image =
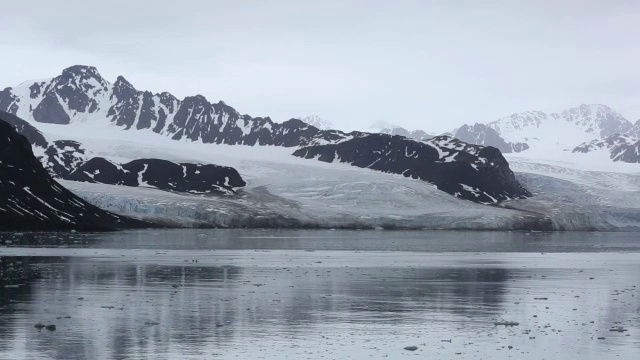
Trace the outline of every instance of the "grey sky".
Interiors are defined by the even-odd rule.
[[[447,131],[465,122],[486,122],[511,113],[528,110],[556,111],[583,103],[607,103],[632,121],[640,118],[640,1],[634,1],[393,1],[292,1],[119,0],[101,1],[72,0],[4,1],[0,15],[0,37],[2,41],[0,88],[15,85],[25,80],[55,76],[65,67],[75,64],[95,65],[110,82],[122,74],[139,89],[170,92],[179,97],[201,93],[211,101],[223,100],[243,113],[283,121],[291,117],[316,114],[344,129],[365,128],[379,120],[433,132]]]

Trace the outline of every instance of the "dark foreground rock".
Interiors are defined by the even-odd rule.
[[[144,227],[146,223],[118,216],[100,209],[84,201],[54,181],[33,154],[31,146],[28,140],[17,132],[13,126],[3,121],[4,116],[0,113],[0,230],[109,230],[132,227]]]
[[[532,195],[518,183],[507,162],[498,149],[468,144],[447,136],[439,136],[423,142],[414,141],[404,137],[381,134],[372,134],[367,136],[352,139],[336,144],[319,145],[304,147],[294,152],[294,156],[328,162],[337,162],[348,163],[354,166],[396,174],[423,180],[435,184],[437,188],[455,196],[475,202],[490,204],[505,200],[525,198]]]
[[[32,146],[37,146],[43,148],[47,148],[48,144],[45,138],[41,132],[26,121],[12,114],[0,111],[0,119],[13,126],[16,131],[27,139]]]

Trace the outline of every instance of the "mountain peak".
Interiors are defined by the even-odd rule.
[[[315,127],[321,130],[327,130],[333,128],[334,124],[331,122],[323,119],[317,115],[311,115],[300,119],[307,124]]]
[[[62,78],[68,77],[79,78],[84,80],[92,78],[97,80],[99,83],[103,83],[105,81],[99,73],[96,67],[92,66],[80,65],[75,65],[67,68],[62,71]]]
[[[115,88],[125,88],[130,89],[135,91],[135,87],[127,80],[122,76],[118,76],[114,85]]]

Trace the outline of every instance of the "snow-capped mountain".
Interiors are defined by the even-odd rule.
[[[372,134],[367,136],[355,138],[335,144],[315,145],[301,148],[294,153],[295,156],[327,162],[336,162],[347,163],[357,167],[373,169],[420,179],[433,183],[441,190],[464,199],[482,203],[496,203],[500,201],[527,197],[532,195],[518,183],[501,153],[495,148],[468,144],[448,136],[440,136],[421,142],[413,141],[401,136],[394,136],[390,139],[382,134]]]
[[[181,100],[166,92],[158,94],[137,90],[122,75],[112,84],[102,78],[94,66],[73,66],[63,70],[62,74],[48,81],[41,81],[3,90],[0,94],[0,111],[6,111],[30,122],[55,124],[102,123],[106,121],[126,129],[148,130],[178,140],[199,141],[205,143],[223,143],[228,144],[294,146],[336,141],[346,136],[335,131],[322,131],[299,120],[292,119],[283,123],[276,123],[268,118],[253,118],[247,115],[241,115],[234,109],[223,102],[211,103],[201,95],[191,96]]]
[[[370,126],[370,128],[373,132],[378,133],[392,135],[397,135],[402,136],[419,141],[427,140],[436,136],[421,130],[409,130],[403,127],[396,125],[390,123],[385,121],[378,121]]]
[[[518,143],[525,143],[532,148],[556,147],[570,149],[581,143],[607,137],[617,133],[621,134],[630,130],[634,125],[612,109],[604,105],[583,105],[560,112],[548,114],[540,111],[530,111],[518,113],[486,124],[492,128],[507,142]]]
[[[104,230],[131,227],[140,227],[150,225],[106,212],[84,201],[54,181],[33,154],[30,144],[27,139],[16,131],[14,125],[5,122],[5,115],[0,113],[0,200],[0,230],[68,230],[72,229],[93,230]]]
[[[520,152],[528,149],[529,147],[526,143],[518,142],[514,143],[505,141],[494,129],[484,124],[477,123],[473,125],[464,125],[456,130],[454,134],[454,137],[462,141],[472,144],[487,146],[492,146],[504,153]]]
[[[334,128],[334,124],[331,122],[327,120],[325,120],[316,115],[311,115],[300,119],[307,124],[315,127],[321,130],[329,130]]]
[[[90,132],[101,133],[106,125],[130,131],[135,130],[159,135],[172,140],[210,144],[245,145],[271,145],[287,147],[300,147],[341,143],[360,138],[359,146],[379,147],[379,141],[386,142],[385,149],[399,154],[406,149],[406,144],[395,141],[392,134],[401,130],[390,130],[388,134],[373,138],[362,132],[345,133],[337,130],[322,130],[295,118],[278,124],[267,118],[253,118],[248,115],[243,115],[223,102],[211,103],[202,95],[190,96],[180,100],[166,92],[158,94],[138,90],[121,75],[113,84],[102,78],[96,68],[88,66],[72,66],[50,80],[40,80],[0,91],[0,110],[15,114],[33,124],[68,126]],[[91,161],[72,143],[54,143],[48,149],[45,165],[60,177],[67,178],[73,175],[73,179],[139,186],[150,182],[145,179],[141,181],[123,180],[123,175],[112,169],[127,166],[109,159],[95,160],[89,168],[87,163]],[[504,189],[505,196],[496,196],[501,191],[493,185],[488,190],[481,187],[488,184],[504,184],[501,178],[504,169],[499,172],[479,171],[473,175],[479,177],[480,188],[463,188],[453,191],[461,186],[440,187],[451,194],[470,192],[486,193],[495,202],[512,195],[516,196],[526,194]],[[426,180],[438,178],[442,182],[459,180],[459,172],[453,164],[433,168],[440,173],[417,178]],[[464,162],[479,149],[458,146],[459,155],[448,158],[447,163]],[[434,142],[429,146],[437,149],[438,153],[446,153],[449,148],[446,143]],[[379,165],[368,168],[388,172],[395,172],[393,164],[388,164],[389,168],[381,167],[386,161],[381,161]],[[407,134],[420,140],[432,137],[422,131]],[[487,197],[462,195],[463,198],[479,202],[488,202]],[[410,169],[403,164],[403,173],[407,176],[418,170]],[[489,161],[499,167],[508,169],[508,163]],[[156,179],[158,184],[169,184],[165,179]],[[75,169],[86,168],[81,177]],[[93,168],[94,163],[100,163],[104,168]],[[420,162],[413,162],[408,166],[422,166]],[[166,190],[174,191],[176,187],[165,186]],[[111,174],[97,176],[96,171]],[[81,144],[90,151],[90,144]],[[63,138],[55,140],[64,141],[75,139]],[[61,164],[66,170],[60,170]],[[380,152],[379,159],[384,157]]]
[[[626,135],[615,134],[605,138],[584,143],[574,148],[572,152],[577,153],[587,153],[599,151],[603,151],[608,152],[610,158],[614,161],[618,161],[630,163],[640,163],[640,139]]]

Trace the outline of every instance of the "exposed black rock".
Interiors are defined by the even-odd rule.
[[[9,113],[14,114],[18,111],[19,107],[19,98],[12,93],[12,88],[6,88],[0,92],[0,111]]]
[[[71,119],[60,103],[57,96],[53,91],[47,94],[33,111],[33,117],[37,122],[59,124],[70,124]]]
[[[464,142],[478,145],[495,147],[504,153],[520,152],[529,149],[529,145],[522,142],[510,143],[512,142],[507,142],[500,136],[496,130],[484,124],[477,123],[473,125],[464,125],[458,129],[454,135],[454,137]]]
[[[52,176],[56,177],[65,178],[83,162],[88,159],[86,151],[79,142],[68,140],[58,140],[49,145],[45,151],[45,156],[42,161],[44,166]]]
[[[606,149],[610,153],[610,157],[613,161],[617,161],[631,163],[640,163],[640,139],[636,137],[632,137],[627,135],[615,134],[603,139],[595,140],[580,145],[573,149],[572,153],[588,153],[602,149]]]
[[[35,82],[29,87],[30,91],[30,98],[33,99],[39,98],[37,97],[41,95],[41,94],[46,83],[44,82]]]
[[[12,114],[0,111],[0,115],[1,119],[13,126],[19,134],[25,136],[31,145],[36,146],[43,148],[47,148],[48,144],[45,138],[41,132],[24,120],[23,120]]]
[[[147,224],[121,217],[102,210],[84,201],[54,181],[33,154],[31,146],[26,138],[16,132],[13,126],[3,121],[4,114],[0,114],[0,230],[109,230],[128,227],[141,227]]]
[[[176,163],[158,159],[145,159],[135,160],[122,165],[116,164],[100,157],[96,157],[82,163],[73,171],[63,178],[68,180],[129,186],[146,186],[168,191],[197,194],[232,193],[234,188],[246,186],[246,184],[237,171],[233,168],[207,164]]]
[[[447,136],[439,136],[424,142],[418,142],[399,136],[392,136],[384,134],[373,134],[356,138],[336,144],[319,145],[304,147],[294,152],[294,156],[328,162],[337,161],[350,164],[354,166],[402,175],[427,181],[436,185],[438,189],[467,200],[482,203],[495,203],[500,201],[531,196],[531,194],[518,183],[507,162],[497,148],[467,144]]]

